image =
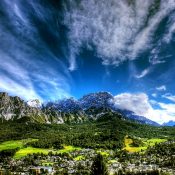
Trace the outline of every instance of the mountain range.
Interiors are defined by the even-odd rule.
[[[175,126],[175,121],[170,120],[170,121],[163,123],[163,126]]]
[[[146,118],[146,117],[137,115],[132,111],[120,109],[116,109],[111,102],[113,98],[112,94],[105,92],[91,93],[84,96],[78,100],[71,98],[61,100],[54,102],[49,102],[42,105],[39,100],[32,100],[26,102],[20,98],[16,96],[13,97],[4,92],[0,92],[0,118],[2,122],[9,121],[18,120],[28,122],[51,123],[57,124],[64,123],[78,123],[83,122],[89,120],[94,120],[98,119],[103,116],[120,115],[123,120],[131,120],[143,124],[147,124],[157,126],[159,126],[159,124]],[[163,125],[172,125],[172,122]]]

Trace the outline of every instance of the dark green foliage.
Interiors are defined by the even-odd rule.
[[[33,141],[28,143],[26,146],[31,146],[37,148],[48,148],[61,149],[63,148],[62,143],[63,145],[63,141],[61,137],[61,136],[58,135],[57,137],[53,136],[55,137],[46,138],[42,138],[37,141],[33,142]]]
[[[108,175],[108,171],[106,166],[106,162],[104,160],[103,156],[100,154],[98,154],[94,159],[91,169],[91,175]]]
[[[15,154],[19,149],[20,148],[15,148],[17,149],[12,149],[4,150],[0,151],[0,163],[2,159],[8,157],[13,157]]]
[[[132,138],[133,143],[130,145],[133,147],[139,147],[144,146],[144,142],[143,144],[142,140],[134,138]]]
[[[114,149],[119,149],[123,147],[123,140],[125,136],[129,134],[132,138],[136,137],[149,138],[164,138],[164,137],[173,139],[175,136],[175,127],[155,127],[147,125],[143,125],[122,119],[120,116],[111,114],[109,117],[105,116],[97,121],[91,122],[86,122],[79,124],[63,124],[57,125],[52,124],[26,123],[8,122],[0,124],[0,142],[11,140],[17,140],[21,139],[34,138],[39,139],[39,141],[35,142],[29,144],[34,147],[45,148],[49,148],[51,147],[56,149],[60,149],[62,144],[76,146],[84,148],[95,148]],[[138,140],[134,140],[135,146],[141,144]]]
[[[94,122],[87,122],[79,124],[64,124],[56,125],[29,123],[5,122],[7,123],[0,124],[0,141],[15,140],[31,138],[35,138],[39,140],[28,144],[24,146],[30,146],[40,148],[50,148],[61,149],[63,145],[72,145],[84,148],[90,148],[97,149],[95,148],[113,149],[114,151],[111,158],[117,158],[120,163],[124,165],[128,163],[133,163],[137,166],[141,165],[145,160],[149,164],[155,164],[162,168],[165,167],[175,168],[175,157],[173,156],[175,151],[175,145],[173,140],[175,135],[175,127],[155,127],[147,125],[143,125],[125,120],[117,116],[111,114],[108,119],[107,114],[102,118]],[[136,137],[159,138],[165,138],[170,141],[155,145],[155,147],[150,148],[145,152],[131,154],[120,148],[123,148],[123,141],[126,134],[133,139],[133,146],[142,145],[142,142]],[[69,153],[60,153],[58,154],[53,151],[46,155],[40,153],[29,155],[23,158],[23,163],[24,167],[30,165],[35,166],[39,166],[38,161],[49,159],[52,157],[58,156],[60,157],[55,159],[58,169],[63,162],[62,160],[73,161],[74,157]],[[91,168],[91,162],[88,167],[83,168],[81,164],[76,166],[76,175],[83,175],[93,175],[108,175],[105,161],[102,155],[98,154],[95,158]],[[0,161],[3,161],[5,165],[9,163],[17,150],[0,151]],[[157,175],[159,172],[155,169],[147,172],[136,172],[135,175],[141,174],[146,175],[153,174]],[[116,174],[120,175],[133,174],[122,167]],[[58,170],[56,174],[62,175],[68,174],[68,169],[66,166],[61,173]],[[12,171],[20,170],[21,166],[15,166]],[[92,155],[90,162],[93,158]]]

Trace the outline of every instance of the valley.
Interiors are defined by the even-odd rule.
[[[90,94],[85,96],[78,101],[72,99],[68,99],[55,103],[49,103],[42,107],[30,106],[17,97],[11,97],[4,93],[0,94],[1,101],[0,106],[2,122],[0,124],[0,171],[2,175],[11,174],[20,174],[28,175],[32,174],[79,175],[93,175],[93,173],[101,175],[100,171],[105,171],[107,175],[147,174],[172,175],[175,173],[174,169],[175,135],[175,127],[161,126],[143,117],[134,115],[132,112],[127,111],[127,116],[125,116],[126,112],[115,109],[109,102],[112,97],[109,93],[103,92],[102,93]],[[14,117],[6,118],[10,116],[9,113]]]
[[[58,125],[40,124],[31,123],[29,124],[10,122],[0,125],[0,137],[1,141],[0,147],[1,164],[0,162],[1,171],[8,174],[8,172],[22,174],[47,174],[90,174],[92,165],[95,158],[98,154],[102,155],[109,174],[139,174],[139,172],[145,173],[174,174],[174,166],[173,162],[174,157],[173,152],[175,144],[174,142],[175,128],[169,127],[157,127],[139,124],[129,121],[124,121],[117,117],[115,117],[111,120],[105,119],[92,122],[87,122],[79,124],[62,124]],[[160,148],[166,146],[166,151],[161,155],[156,153]],[[169,165],[164,165],[165,161],[171,160]],[[9,136],[8,141],[2,141],[7,139],[5,135]],[[22,134],[15,134],[19,130]]]

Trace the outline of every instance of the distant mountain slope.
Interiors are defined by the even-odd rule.
[[[169,120],[171,121],[161,124],[164,126],[175,126],[175,121]]]
[[[118,110],[118,112],[119,112],[125,116],[129,119],[136,121],[137,121],[142,124],[146,124],[156,126],[161,126],[159,124],[143,116],[136,115],[134,112],[127,110]]]

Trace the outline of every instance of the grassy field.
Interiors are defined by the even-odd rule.
[[[160,138],[147,139],[143,138],[141,139],[143,143],[143,146],[135,147],[132,146],[133,141],[130,137],[129,139],[127,136],[124,138],[124,142],[125,146],[123,149],[128,151],[129,152],[138,152],[146,150],[148,147],[149,146],[153,146],[157,143],[167,142],[166,141],[168,140],[166,139],[158,139]]]
[[[49,152],[58,153],[67,153],[72,152],[76,150],[80,150],[82,149],[78,147],[68,146],[64,146],[64,148],[59,150],[49,149],[35,148],[31,147],[23,148],[16,152],[15,156],[14,157],[15,159],[19,159],[28,155],[28,154],[39,153],[48,154]]]
[[[0,144],[0,151],[5,150],[19,148],[14,157],[15,159],[19,159],[29,154],[38,153],[48,154],[48,153],[52,151],[54,153],[67,153],[72,152],[76,150],[81,150],[81,148],[80,147],[68,146],[64,145],[63,147],[65,148],[59,150],[55,150],[51,148],[50,149],[46,149],[29,147],[25,147],[25,145],[29,142],[35,141],[38,139],[24,139],[22,140],[17,140],[7,141]],[[149,139],[142,138],[143,145],[139,147],[133,147],[132,145],[133,141],[130,137],[129,139],[127,136],[124,138],[124,142],[125,146],[123,149],[127,150],[129,152],[137,152],[146,150],[148,146],[153,146],[157,143],[159,143],[167,141],[166,139],[161,139],[157,138]],[[100,152],[102,155],[107,156],[108,156],[108,153],[104,151],[99,150],[96,152]],[[79,160],[83,158],[79,156],[74,159]]]
[[[66,153],[64,152],[68,153],[66,152],[72,152],[77,150],[81,150],[81,148],[80,147],[68,146],[63,146],[64,148],[60,150],[56,151],[59,153]]]
[[[24,139],[22,140],[17,140],[7,141],[0,144],[0,151],[5,150],[19,148],[23,148],[25,144],[29,143],[27,142],[37,141],[37,139]]]
[[[98,151],[97,149],[97,153],[99,153],[104,156],[106,157],[110,156],[109,155],[108,151],[103,150],[99,149]]]
[[[74,160],[78,161],[86,159],[85,158],[85,157],[81,155],[76,157],[75,156]]]
[[[14,157],[15,159],[19,159],[29,154],[38,153],[48,154],[48,153],[52,151],[52,152],[57,153],[55,152],[60,153],[66,153],[71,152],[77,150],[81,150],[81,148],[72,146],[68,146],[64,145],[63,147],[65,148],[59,150],[55,150],[51,148],[51,149],[34,148],[32,147],[25,147],[26,144],[33,141],[37,141],[37,139],[24,139],[22,140],[15,140],[3,142],[0,145],[0,151],[4,150],[13,149],[19,148],[19,149],[16,153]]]
[[[16,153],[14,157],[15,159],[19,159],[26,156],[26,155],[36,153],[40,153],[47,154],[51,151],[53,150],[46,149],[36,148],[30,147],[26,147],[28,148],[22,148],[18,151]]]

